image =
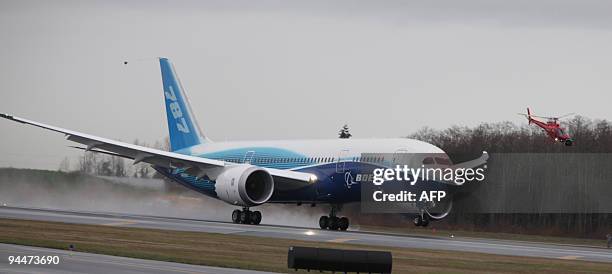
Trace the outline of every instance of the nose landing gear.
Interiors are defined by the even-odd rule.
[[[242,209],[244,210],[239,210],[237,209],[232,212],[232,220],[234,223],[245,224],[251,224],[256,225],[260,224],[260,223],[262,219],[262,215],[260,211],[251,211],[246,207]]]
[[[345,231],[348,229],[349,225],[349,219],[346,217],[337,217],[335,212],[339,211],[340,206],[336,205],[332,205],[331,210],[329,216],[321,216],[319,220],[320,229],[339,230]]]
[[[415,226],[418,226],[427,227],[429,223],[429,216],[426,214],[421,214],[415,217],[413,223],[414,221]]]

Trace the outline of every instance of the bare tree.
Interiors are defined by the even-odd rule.
[[[97,162],[96,155],[94,152],[85,152],[79,159],[78,167],[80,172],[86,174],[96,174],[98,170],[97,166]]]
[[[70,161],[68,157],[64,157],[62,161],[61,161],[59,166],[58,171],[65,172],[70,172]]]
[[[351,136],[348,124],[344,124],[342,128],[340,130],[338,136],[339,134],[339,138],[346,139],[350,138]]]
[[[126,172],[125,162],[123,158],[121,157],[115,156],[111,156],[110,159],[112,167],[113,172],[113,176],[120,177],[124,177],[127,175]]]

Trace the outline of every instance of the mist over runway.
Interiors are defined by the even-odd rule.
[[[118,212],[130,214],[163,216],[192,219],[203,219],[215,221],[230,221],[232,212],[236,207],[200,194],[182,186],[159,179],[146,179],[127,177],[105,177],[85,175],[76,173],[67,173],[48,171],[2,168],[0,172],[0,205],[6,204],[10,206],[41,208],[60,210],[71,210],[105,212]],[[256,208],[264,213],[262,223],[279,225],[290,224],[307,227],[317,227],[319,217],[327,213],[328,207],[320,206],[312,208],[308,205],[297,206],[293,205],[265,204]]]
[[[580,260],[612,263],[612,252],[603,248],[556,244],[537,243],[518,241],[467,238],[457,237],[453,238],[441,237],[414,236],[392,234],[350,231],[345,232],[314,229],[301,227],[268,225],[242,225],[218,221],[125,214],[86,212],[10,207],[0,207],[0,218],[62,222],[68,223],[102,225],[120,227],[131,227],[214,233],[312,241],[321,242],[338,242],[390,247],[415,248],[446,250],[461,252],[474,252],[504,255]]]

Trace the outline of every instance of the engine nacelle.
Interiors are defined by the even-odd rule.
[[[272,195],[274,190],[274,182],[272,176],[264,169],[259,167],[248,165],[239,165],[237,166],[229,167],[217,177],[215,187],[218,198],[232,205],[247,206],[253,206],[260,205],[268,201]]]

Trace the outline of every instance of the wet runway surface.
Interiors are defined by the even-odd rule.
[[[5,218],[102,225],[122,227],[132,227],[230,234],[311,241],[349,243],[393,247],[418,248],[457,251],[458,255],[462,252],[476,252],[493,254],[593,261],[612,263],[612,250],[604,248],[605,243],[602,239],[602,248],[568,245],[525,242],[519,241],[449,237],[410,236],[404,235],[349,231],[330,231],[308,228],[266,225],[245,225],[214,221],[148,216],[124,214],[83,212],[9,207],[0,207],[0,218]]]

